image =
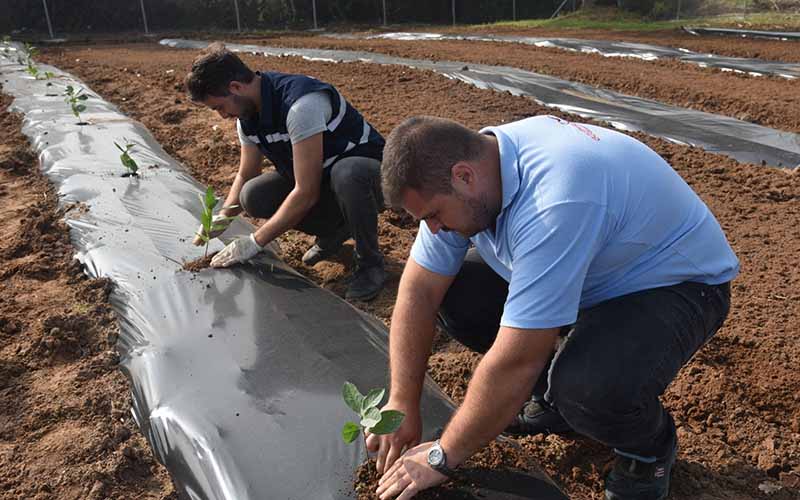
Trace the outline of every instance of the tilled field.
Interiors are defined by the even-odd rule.
[[[779,77],[753,77],[701,67],[674,60],[643,61],[631,58],[610,58],[595,54],[581,54],[554,48],[538,48],[515,43],[442,40],[431,42],[383,40],[345,40],[323,37],[277,37],[246,41],[248,43],[297,48],[316,48],[375,52],[400,57],[441,61],[459,61],[467,63],[510,66],[674,105],[727,116],[781,130],[800,133],[800,82]]]
[[[30,150],[26,137],[20,133],[21,117],[7,111],[11,98],[0,94],[0,201],[0,219],[4,220],[0,232],[0,278],[3,282],[0,297],[0,499],[160,499],[175,498],[168,474],[156,461],[131,416],[128,383],[117,367],[117,357],[114,351],[118,328],[107,298],[112,283],[87,278],[76,260],[54,189],[40,173],[37,158]],[[82,207],[68,207],[79,212]]]
[[[681,448],[674,476],[672,498],[766,498],[789,499],[800,497],[800,379],[796,362],[800,349],[795,320],[800,314],[800,273],[796,263],[800,248],[800,174],[736,162],[728,158],[638,135],[667,159],[716,213],[742,263],[742,274],[733,285],[733,309],[726,325],[680,374],[664,396],[678,423]],[[180,84],[195,54],[191,51],[170,50],[151,45],[60,48],[47,51],[43,59],[81,78],[94,90],[148,127],[169,153],[184,163],[195,177],[226,191],[235,174],[239,158],[234,122],[225,122],[212,112],[188,103]],[[538,106],[532,100],[475,88],[434,74],[399,67],[311,62],[297,58],[265,58],[247,55],[243,59],[254,68],[309,74],[334,84],[384,134],[411,114],[434,114],[456,119],[474,128],[543,113],[569,117]],[[534,457],[572,498],[601,498],[603,476],[612,463],[612,453],[603,447],[579,438],[550,436],[519,439],[521,456]],[[400,272],[417,229],[406,216],[386,211],[380,218],[380,236],[391,276],[386,288],[374,302],[356,305],[389,323]],[[453,398],[460,401],[478,357],[440,338],[430,364],[432,375]],[[281,239],[285,260],[318,283],[343,296],[343,278],[351,264],[352,246],[341,252],[336,261],[305,269],[299,260],[312,238],[292,232]],[[772,81],[740,78],[695,69],[696,89],[707,79],[761,85]],[[404,50],[422,50],[441,58],[465,59],[440,51],[441,44],[415,44]],[[470,45],[457,50],[487,60],[501,55],[484,54],[483,46]],[[642,75],[664,64],[671,75],[679,71],[669,63],[650,63],[638,67]],[[582,55],[577,66],[594,66],[594,58]],[[751,87],[753,97],[764,93],[757,87]]]

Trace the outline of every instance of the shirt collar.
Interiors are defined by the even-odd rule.
[[[502,188],[502,205],[501,214],[512,202],[516,196],[520,186],[520,174],[518,166],[518,152],[516,146],[510,138],[497,127],[486,127],[480,131],[480,133],[493,135],[497,140],[499,150],[500,164],[500,169]]]

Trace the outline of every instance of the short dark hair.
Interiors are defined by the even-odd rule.
[[[210,45],[193,61],[191,70],[185,78],[185,86],[193,101],[200,102],[205,101],[208,96],[223,97],[230,94],[228,87],[231,81],[250,83],[256,74],[235,54],[229,50],[221,42],[215,42]]]
[[[460,161],[475,161],[483,156],[483,142],[480,134],[454,121],[430,116],[416,116],[406,120],[396,127],[387,138],[381,167],[382,187],[385,200],[392,208],[401,206],[404,192],[408,189],[413,189],[425,196],[452,193],[451,173],[452,167]]]

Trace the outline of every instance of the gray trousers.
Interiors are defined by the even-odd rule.
[[[333,238],[345,228],[354,239],[357,262],[360,267],[368,267],[383,264],[383,258],[378,245],[377,226],[377,214],[383,207],[383,199],[380,184],[380,162],[376,159],[354,156],[339,160],[324,173],[318,201],[295,228],[320,239]],[[294,182],[273,171],[269,171],[246,182],[240,193],[239,200],[244,211],[252,217],[269,218],[274,214],[294,187]]]

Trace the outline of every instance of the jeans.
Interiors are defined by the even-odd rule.
[[[383,209],[383,199],[380,184],[380,162],[375,159],[355,156],[343,158],[330,167],[323,177],[318,201],[296,227],[299,231],[322,238],[333,238],[345,227],[354,239],[358,266],[365,267],[384,264],[378,244],[377,223],[378,212]],[[294,187],[294,183],[275,172],[269,171],[245,182],[238,199],[243,209],[251,217],[268,218],[274,214]]]
[[[659,399],[680,369],[722,325],[730,309],[730,283],[711,285],[695,282],[684,283],[646,290],[615,298],[579,311],[576,322],[563,328],[558,346],[534,388],[565,420],[576,432],[624,452],[643,457],[660,457],[669,452],[676,437],[673,419]],[[471,248],[459,273],[445,296],[439,312],[439,321],[446,332],[466,346],[479,352],[485,352],[494,343],[509,285],[483,261],[475,250]]]

